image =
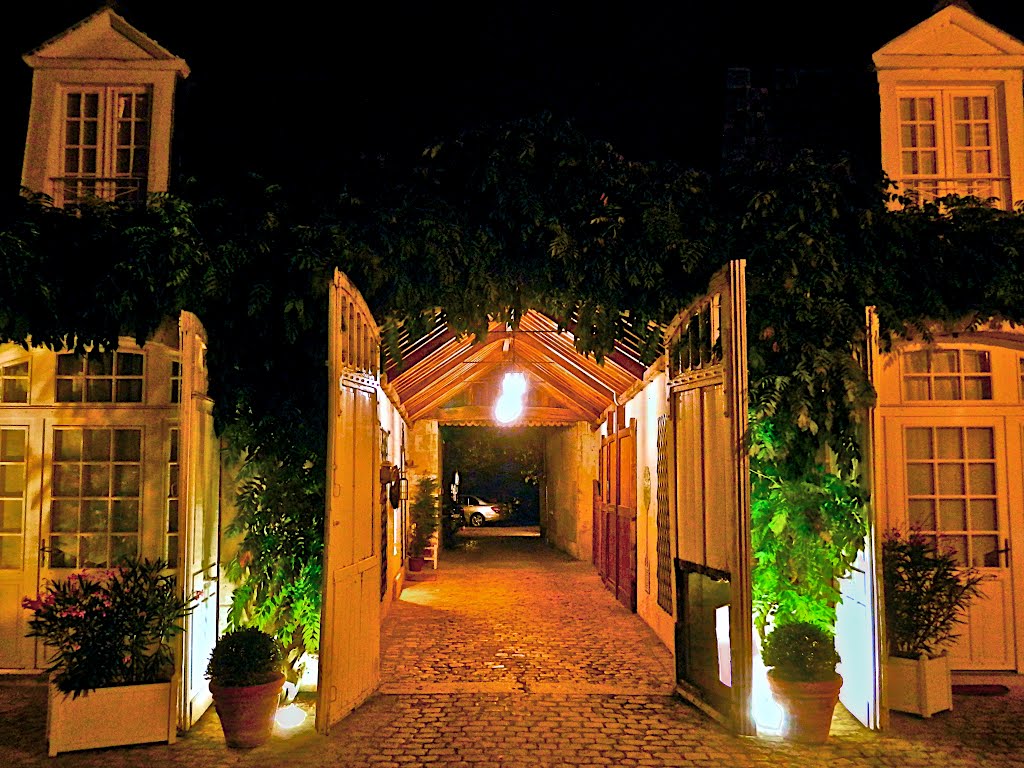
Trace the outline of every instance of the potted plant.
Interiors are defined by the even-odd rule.
[[[428,547],[432,545],[432,539],[438,528],[439,503],[437,479],[433,476],[424,476],[417,480],[413,499],[409,507],[410,530],[409,547],[409,567],[411,571],[421,571],[424,564],[424,554]]]
[[[246,627],[226,633],[221,637],[212,651],[206,672],[214,702],[228,746],[238,748],[252,748],[265,743],[271,735],[278,703],[285,679],[282,669],[283,654],[279,643],[270,635],[254,627]]]
[[[118,567],[77,572],[48,583],[39,595],[24,598],[22,606],[33,612],[28,637],[38,637],[47,649],[47,671],[50,676],[47,728],[50,755],[75,750],[162,741],[173,743],[176,737],[176,682],[171,640],[182,631],[181,620],[190,612],[199,593],[184,599],[163,560],[128,558]]]
[[[762,646],[762,658],[765,666],[770,667],[768,674],[769,685],[776,700],[785,711],[783,736],[792,741],[815,744],[824,743],[828,737],[832,718],[843,680],[835,669],[841,659],[835,649],[834,634],[810,622],[791,622],[777,625],[766,637]]]
[[[936,712],[952,709],[952,683],[946,646],[957,637],[956,626],[964,622],[963,613],[981,593],[979,585],[984,578],[975,568],[963,568],[952,551],[939,551],[931,539],[914,530],[904,537],[898,530],[889,530],[883,539],[882,563],[888,661],[886,671],[886,690],[889,708],[929,717]]]

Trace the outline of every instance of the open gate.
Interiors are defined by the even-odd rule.
[[[708,292],[679,313],[665,332],[673,457],[669,462],[676,535],[676,656],[679,693],[741,734],[754,735],[755,729],[751,713],[752,631],[751,562],[749,465],[745,442],[747,408],[745,260],[729,262],[711,281]]]
[[[379,330],[362,296],[345,276],[336,270],[330,292],[328,348],[328,425],[327,482],[322,607],[316,728],[322,734],[367,698],[378,686],[380,670],[380,508],[378,504],[380,453],[378,409],[380,342]]]
[[[219,536],[219,446],[213,427],[213,402],[208,394],[208,374],[206,364],[207,335],[199,319],[191,312],[181,312],[179,324],[179,338],[181,382],[177,437],[170,440],[169,464],[178,475],[169,480],[168,497],[177,496],[178,565],[183,581],[184,595],[201,594],[195,608],[185,619],[183,670],[179,711],[179,726],[184,730],[190,728],[208,708],[212,700],[205,674],[206,666],[217,639]]]

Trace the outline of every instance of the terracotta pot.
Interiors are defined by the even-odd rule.
[[[408,566],[410,571],[415,572],[419,572],[423,570],[425,562],[425,558],[421,556],[418,557],[414,556],[410,556],[408,560]]]
[[[273,681],[261,685],[233,687],[222,687],[211,682],[210,688],[228,747],[249,749],[260,745],[268,740],[272,732],[280,694],[286,676],[280,673]]]
[[[800,743],[817,744],[824,743],[828,738],[833,714],[843,682],[841,675],[836,674],[832,680],[817,682],[799,682],[783,680],[776,677],[773,670],[768,670],[768,678],[771,690],[776,700],[786,713],[783,729],[783,738]]]

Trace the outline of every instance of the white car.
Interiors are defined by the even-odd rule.
[[[505,515],[504,505],[496,502],[488,502],[476,496],[467,495],[458,497],[465,523],[473,527],[479,527],[488,522],[492,522],[502,519]]]

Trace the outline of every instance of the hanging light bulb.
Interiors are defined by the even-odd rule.
[[[503,392],[521,398],[526,395],[527,385],[525,375],[520,372],[506,372],[503,378],[502,385]]]
[[[523,405],[521,396],[513,395],[506,391],[496,401],[494,413],[496,420],[503,424],[510,423],[519,417],[522,413],[523,409]]]

